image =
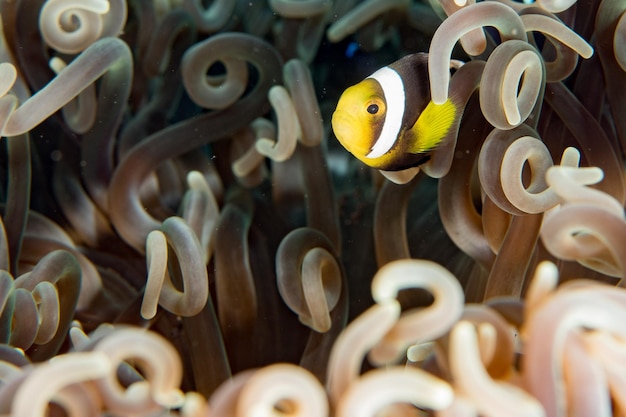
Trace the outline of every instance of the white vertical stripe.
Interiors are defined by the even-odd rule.
[[[394,70],[388,67],[383,67],[368,77],[376,80],[382,88],[386,103],[386,111],[385,120],[380,135],[375,141],[370,152],[366,157],[371,158],[377,158],[385,154],[392,148],[396,141],[400,132],[405,108],[405,95],[403,83],[401,76]]]

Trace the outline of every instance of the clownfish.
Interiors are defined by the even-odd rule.
[[[397,171],[417,166],[429,160],[431,151],[436,148],[457,122],[460,114],[460,106],[451,99],[440,105],[434,104],[430,99],[430,87],[428,75],[428,55],[423,52],[406,56],[399,60],[378,70],[357,84],[346,89],[341,96],[332,117],[332,127],[335,135],[339,141],[350,153],[370,167],[388,171]]]

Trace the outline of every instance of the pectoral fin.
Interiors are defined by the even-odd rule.
[[[451,100],[447,100],[446,102],[440,105],[435,104],[431,101],[422,112],[412,129],[416,139],[409,149],[411,153],[426,153],[435,149],[448,133],[455,122],[457,117],[457,108]]]

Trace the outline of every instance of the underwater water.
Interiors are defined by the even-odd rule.
[[[626,344],[624,275],[626,255],[624,151],[626,144],[626,2],[619,0],[466,1],[370,0],[213,0],[15,0],[1,2],[0,116],[4,146],[0,147],[2,215],[0,242],[0,416],[417,416],[617,416],[626,414]]]

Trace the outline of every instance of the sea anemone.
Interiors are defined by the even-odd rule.
[[[0,128],[5,146],[0,156],[4,175],[0,243],[0,415],[5,416],[329,416],[617,416],[626,414],[626,292],[626,234],[624,160],[626,141],[626,3],[617,0],[455,1],[214,0],[6,0],[0,4]],[[453,97],[463,111],[425,164],[394,173],[370,169],[346,153],[334,139],[328,121],[341,92],[376,69],[412,52],[428,52],[429,90],[435,104]]]

